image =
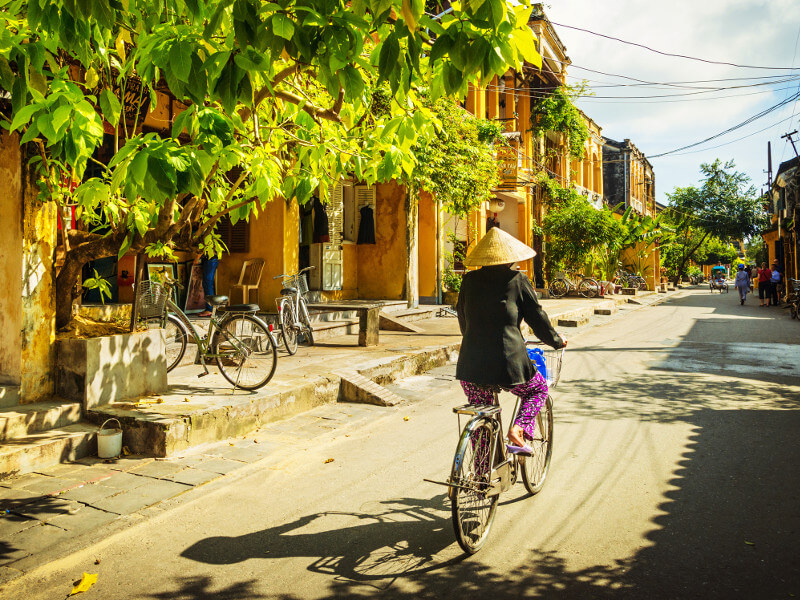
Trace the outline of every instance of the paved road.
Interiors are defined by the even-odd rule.
[[[82,571],[99,573],[98,583],[83,598],[231,599],[410,598],[510,598],[765,599],[799,597],[800,471],[800,324],[773,309],[738,305],[734,294],[719,295],[700,288],[663,304],[639,310],[574,336],[556,399],[555,450],[550,480],[539,495],[530,499],[520,485],[503,497],[490,542],[478,555],[466,559],[455,544],[443,489],[421,480],[445,477],[456,439],[456,423],[449,407],[461,402],[451,366],[392,386],[410,401],[398,409],[390,409],[354,428],[289,446],[279,461],[265,462],[212,491],[167,510],[155,510],[154,518],[93,548],[69,557],[7,589],[4,598],[63,598]]]

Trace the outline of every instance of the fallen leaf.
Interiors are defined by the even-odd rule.
[[[190,402],[190,400],[187,396],[187,398],[184,398],[184,402],[188,402],[186,403]]]
[[[234,444],[233,443],[229,443],[229,446],[234,446]]]
[[[258,443],[258,440],[254,439],[253,441],[254,443]]]
[[[334,461],[334,458],[329,458],[324,461],[324,464],[326,464],[330,463]]]
[[[752,546],[755,546],[755,543],[754,542],[746,541],[745,539],[745,544]]]
[[[122,451],[122,452],[124,456],[128,456],[131,455],[131,452],[127,446],[123,446]]]
[[[405,416],[404,419],[404,421],[409,421],[409,416]]]
[[[96,582],[99,574],[91,574],[84,572],[81,581],[76,585],[73,588],[69,595],[71,596],[80,593],[88,591]]]
[[[98,558],[97,558],[94,563],[95,564],[97,565],[100,564],[101,560]]]

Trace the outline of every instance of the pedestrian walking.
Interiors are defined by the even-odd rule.
[[[779,264],[777,259],[773,261],[772,265],[770,281],[770,294],[773,307],[780,305],[779,292],[782,280],[782,274],[779,269]]]
[[[766,262],[763,262],[760,269],[758,269],[758,285],[760,306],[769,306],[770,298],[771,272]]]
[[[754,293],[754,287],[758,279],[758,266],[754,263],[749,267],[750,277],[750,291]]]
[[[735,288],[738,290],[740,298],[740,304],[743,305],[746,300],[747,294],[750,290],[750,276],[748,271],[743,263],[739,263],[737,272],[734,283]]]

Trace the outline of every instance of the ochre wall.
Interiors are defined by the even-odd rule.
[[[21,403],[40,401],[52,395],[54,387],[55,295],[55,251],[57,239],[57,210],[54,202],[41,202],[37,199],[38,189],[27,173],[23,172],[23,189],[22,260],[22,348],[21,356],[22,366],[20,390]]]
[[[275,275],[296,271],[298,263],[299,231],[298,210],[296,202],[287,203],[283,199],[277,198],[266,204],[256,217],[251,217],[249,225],[250,229],[249,248],[248,253],[232,253],[223,255],[219,264],[216,280],[218,294],[231,296],[231,286],[238,282],[244,261],[250,258],[263,258],[265,262],[259,286],[258,301],[263,310],[271,312],[275,310],[274,299],[279,296],[282,285],[281,280],[273,280]],[[241,302],[241,292],[237,289],[230,300],[237,304]],[[251,302],[256,303],[256,293],[251,293]]]
[[[1,131],[0,136],[0,180],[3,184],[0,188],[0,265],[0,280],[3,286],[3,292],[0,296],[0,384],[19,384],[21,376],[22,282],[22,204],[20,170],[21,164],[20,150],[18,136]]]
[[[395,182],[376,185],[376,205],[375,224],[376,244],[363,244],[358,247],[358,270],[357,275],[359,298],[372,299],[403,299],[407,267],[405,189]]]
[[[418,244],[419,260],[419,297],[437,297],[437,260],[436,241],[439,228],[435,201],[429,193],[421,193],[419,201],[419,240]]]

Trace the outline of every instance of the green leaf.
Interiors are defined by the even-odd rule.
[[[360,99],[364,89],[364,82],[359,72],[351,65],[347,65],[338,72],[339,80],[345,91],[345,97],[351,100]]]
[[[170,68],[175,77],[180,81],[187,83],[191,72],[192,58],[192,47],[186,42],[179,41],[172,44],[169,54],[169,62]]]
[[[542,57],[538,50],[535,38],[532,31],[526,25],[526,27],[515,30],[513,37],[517,50],[524,60],[541,69],[542,65]]]
[[[292,21],[287,15],[280,13],[273,15],[271,20],[273,33],[287,40],[291,40],[295,27]]]
[[[72,108],[68,105],[62,105],[55,109],[52,115],[52,126],[55,132],[59,133],[63,126],[66,125],[72,114]]]
[[[86,72],[85,77],[85,84],[87,89],[93,89],[98,85],[99,81],[99,77],[94,67],[90,67]]]
[[[461,86],[463,79],[463,73],[453,65],[454,64],[449,62],[444,64],[444,84],[446,93],[449,95],[455,94]]]
[[[121,112],[121,105],[115,94],[110,89],[106,88],[100,93],[99,102],[103,115],[108,123],[115,126],[119,123]]]
[[[448,35],[441,35],[436,40],[430,52],[430,58],[431,62],[435,62],[439,60],[444,56],[449,53],[453,45],[453,39]]]
[[[39,110],[40,106],[35,104],[31,104],[23,107],[15,113],[14,117],[9,130],[13,131],[18,129],[22,126],[28,123],[33,115],[35,113]]]
[[[388,79],[397,67],[400,50],[399,40],[393,32],[384,41],[380,51],[378,68],[379,74],[381,79]]]

